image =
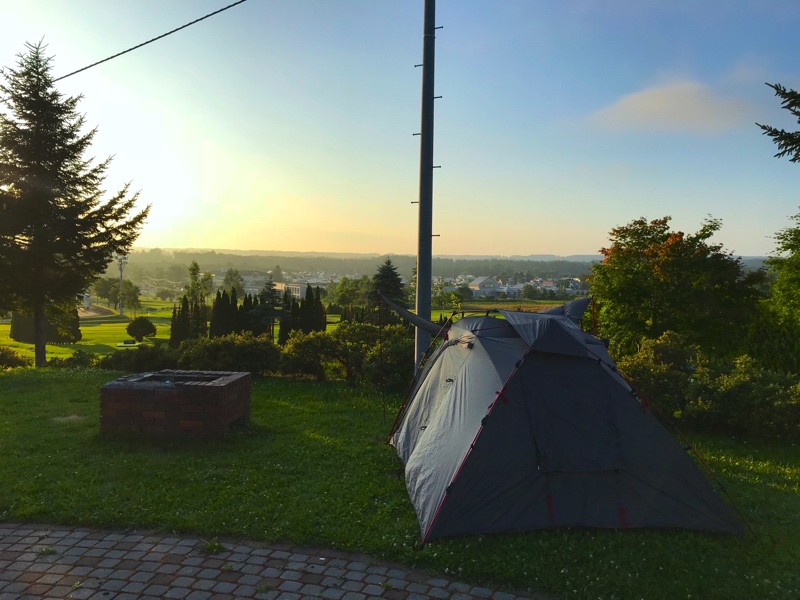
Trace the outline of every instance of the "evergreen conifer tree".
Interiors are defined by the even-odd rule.
[[[316,289],[314,301],[315,323],[315,330],[322,332],[326,331],[327,325],[327,314],[321,298],[321,291],[318,286]]]
[[[237,333],[241,332],[241,329],[239,315],[239,311],[238,296],[235,288],[232,288],[230,294],[230,302],[228,314],[229,333]]]
[[[191,329],[190,304],[187,296],[183,296],[181,305],[173,308],[173,314],[171,324],[169,345],[174,348],[178,348],[184,340],[190,339]]]
[[[800,131],[789,132],[767,125],[756,124],[762,129],[764,134],[769,136],[777,146],[779,151],[775,156],[780,157],[789,156],[790,162],[800,162]],[[779,84],[767,84],[782,101],[781,106],[788,111],[800,122],[800,93],[792,89],[788,89]]]
[[[220,312],[221,308],[222,298],[221,292],[218,290],[212,305],[212,311],[209,329],[209,337],[213,338],[221,336],[221,316]]]
[[[71,303],[74,309],[76,296],[88,288],[97,276],[103,273],[115,253],[127,254],[149,212],[149,207],[131,216],[139,194],[130,195],[128,185],[104,202],[103,182],[111,159],[95,164],[87,156],[97,129],[82,133],[86,119],[77,109],[81,96],[64,97],[56,88],[52,72],[52,59],[45,56],[45,46],[26,44],[26,52],[19,55],[17,65],[3,70],[0,91],[6,110],[0,112],[0,282],[0,311],[17,307],[33,313],[35,333],[35,365],[46,365],[47,311],[50,305]]]
[[[252,332],[252,325],[250,319],[250,314],[253,309],[253,302],[250,294],[246,294],[238,312],[238,318],[241,332],[249,331]]]
[[[169,346],[173,348],[177,348],[180,342],[178,340],[179,333],[178,318],[178,310],[176,305],[173,305],[173,309],[171,318],[170,329]]]
[[[291,307],[291,331],[298,330],[302,330],[301,315],[301,310],[300,303],[296,299],[292,298]]]
[[[313,290],[310,285],[307,285],[305,297],[300,306],[300,329],[307,334],[316,330],[315,313],[315,302]]]
[[[279,345],[283,346],[288,340],[293,327],[292,316],[292,296],[288,289],[285,289],[282,301],[282,308],[280,316],[278,339]]]
[[[191,324],[190,307],[188,297],[184,295],[180,306],[178,310],[177,327],[178,327],[177,340],[178,347],[184,340],[190,339],[191,333]]]

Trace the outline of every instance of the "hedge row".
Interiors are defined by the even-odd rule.
[[[405,390],[413,374],[413,340],[409,337],[407,329],[398,325],[381,327],[363,323],[343,323],[333,332],[293,333],[283,349],[277,346],[265,335],[255,337],[250,333],[234,334],[213,338],[186,340],[176,350],[165,344],[141,345],[134,349],[120,350],[100,358],[82,351],[77,351],[69,358],[51,360],[48,364],[55,367],[74,368],[99,367],[105,369],[134,373],[172,369],[235,371],[247,371],[257,375],[281,374],[313,378],[319,381],[332,380],[345,380],[352,384],[368,384],[380,391],[395,392]],[[28,364],[18,355],[14,356],[24,362],[11,364],[12,358],[5,359],[9,366],[24,366]],[[0,367],[4,360],[0,353]]]

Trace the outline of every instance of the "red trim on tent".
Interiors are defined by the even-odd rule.
[[[490,416],[499,398],[503,397],[506,405],[508,402],[503,393],[511,379],[517,371],[527,355],[530,351],[530,348],[523,357],[512,370],[503,385],[500,391],[498,391],[495,399],[492,403],[487,411],[487,417]],[[451,487],[455,483],[483,428],[483,421],[477,431],[466,453],[462,459],[456,472],[450,483]],[[439,514],[448,495],[447,492],[445,492],[429,525],[422,539],[422,544],[424,545],[433,526]]]
[[[690,441],[688,440],[672,418],[663,411],[650,399],[636,392],[636,397],[640,399],[641,406],[646,409],[655,410],[665,421],[670,423],[680,439],[686,444],[710,476],[718,485],[723,493],[728,499],[738,514],[740,519],[752,533],[755,533],[747,518],[733,499],[723,484],[710,467],[704,457]],[[606,362],[604,358],[593,352],[587,348],[587,351],[594,356],[597,360],[616,373],[631,389],[635,391],[634,384],[613,365]]]
[[[548,514],[548,522],[551,526],[555,524],[555,516],[553,499],[551,494],[547,494],[546,498],[546,502]]]
[[[628,527],[626,511],[624,507],[620,507],[618,511],[619,518],[621,527],[626,530]]]

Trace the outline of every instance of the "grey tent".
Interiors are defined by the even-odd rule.
[[[641,403],[626,382],[617,373],[602,341],[581,331],[575,321],[586,305],[573,305],[545,314],[500,311],[504,319],[487,316],[465,317],[453,324],[420,373],[393,427],[390,440],[405,465],[406,486],[419,520],[423,543],[443,536],[560,527],[636,528],[641,527],[685,528],[712,532],[741,533],[741,526],[685,451]]]

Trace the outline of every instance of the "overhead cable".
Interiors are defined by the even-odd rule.
[[[247,0],[239,0],[231,4],[190,22],[170,31],[142,43],[118,53],[84,67],[53,80],[53,82],[56,82],[89,69],[106,62],[161,39],[197,23],[227,10],[245,2]]]

